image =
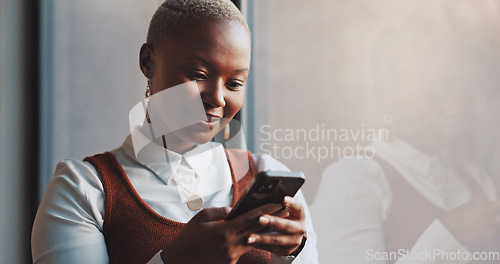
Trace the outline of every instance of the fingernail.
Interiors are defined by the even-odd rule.
[[[284,205],[287,206],[292,202],[292,198],[290,196],[286,196],[284,199]]]
[[[259,222],[261,225],[265,225],[269,223],[269,221],[270,221],[268,217],[262,216],[259,217]]]
[[[252,235],[251,234],[248,238],[247,242],[248,244],[252,244],[255,243],[256,239],[256,237]]]

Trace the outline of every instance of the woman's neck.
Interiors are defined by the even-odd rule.
[[[186,142],[181,140],[177,137],[171,133],[172,134],[163,135],[162,138],[162,143],[164,148],[174,152],[177,153],[182,154],[196,147],[196,145],[191,143]]]

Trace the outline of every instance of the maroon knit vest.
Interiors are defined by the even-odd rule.
[[[435,219],[439,218],[448,212],[438,207],[426,198],[414,187],[408,183],[394,167],[382,159],[375,157],[375,161],[377,161],[382,168],[386,176],[393,195],[390,211],[384,222],[386,252],[398,252],[399,249],[410,250],[420,236]],[[481,189],[469,175],[458,174],[472,193],[474,198],[480,196],[485,197]],[[394,263],[394,259],[387,263]]]
[[[392,204],[388,215],[384,222],[385,238],[385,248],[386,252],[398,252],[399,249],[410,250],[419,237],[432,222],[434,220],[442,216],[446,213],[443,209],[439,208],[427,199],[404,179],[398,171],[389,164],[381,159],[374,158],[381,166],[386,176],[392,192]],[[393,264],[394,260],[388,262]]]
[[[135,190],[121,166],[111,153],[107,152],[90,157],[86,157],[84,161],[90,162],[96,169],[103,185],[105,198],[104,205],[104,217],[103,232],[109,257],[111,263],[146,263],[176,237],[185,224],[168,219],[158,214],[143,201]],[[233,181],[232,192],[232,205],[233,207],[251,180],[256,174],[255,164],[251,153],[235,149],[226,151]],[[241,256],[238,264],[271,263],[271,254],[266,251],[255,249]]]

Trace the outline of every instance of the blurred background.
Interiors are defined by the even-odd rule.
[[[500,111],[498,87],[500,83],[500,2],[492,0],[412,0],[404,1],[382,0],[318,0],[310,1],[288,0],[242,0],[235,1],[247,18],[253,35],[253,58],[245,106],[240,115],[246,134],[247,145],[251,151],[269,153],[293,170],[304,171],[308,179],[303,191],[309,203],[314,201],[315,193],[325,168],[342,157],[352,155],[371,140],[369,135],[381,129],[395,129],[402,138],[425,150],[445,142],[467,159],[473,159],[497,179],[500,164],[498,150],[500,128],[498,118]],[[128,134],[128,111],[143,97],[146,81],[138,67],[139,48],[145,39],[149,21],[161,0],[138,1],[0,0],[0,263],[31,263],[30,242],[31,227],[38,204],[59,160],[70,158],[79,159],[117,147]],[[452,105],[438,110],[439,105]]]

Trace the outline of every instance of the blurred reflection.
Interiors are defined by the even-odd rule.
[[[334,260],[341,263],[469,263],[470,259],[484,259],[478,263],[500,263],[500,204],[494,177],[487,172],[481,152],[489,152],[484,148],[478,150],[480,142],[493,142],[494,134],[482,123],[485,115],[490,116],[487,102],[494,102],[490,89],[498,84],[497,74],[488,70],[491,56],[482,47],[482,40],[487,37],[472,31],[454,20],[451,24],[420,17],[398,21],[385,27],[378,36],[373,47],[372,60],[373,85],[377,100],[381,103],[384,115],[380,118],[391,132],[390,140],[370,144],[375,150],[375,159],[344,159],[329,166],[324,172],[317,196],[311,209],[319,237],[318,243],[321,263],[330,263]],[[498,61],[494,61],[493,67],[498,67]]]

